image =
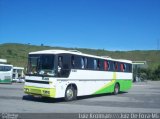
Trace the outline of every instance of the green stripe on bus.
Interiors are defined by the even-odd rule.
[[[104,93],[111,92],[114,85],[116,81],[116,72],[114,72],[113,75],[112,81],[108,83],[94,93],[95,94],[100,94]]]
[[[126,79],[122,80],[124,79],[120,79],[116,80],[114,78],[111,82],[105,85],[94,93],[94,94],[98,94],[109,93],[113,92],[114,90],[115,83],[119,83],[120,87],[120,91],[125,91],[131,88],[132,84],[132,80],[130,79]]]
[[[124,80],[117,80],[116,83],[117,81],[120,85],[120,91],[125,91],[131,88],[132,84],[132,79],[127,79],[129,80],[126,79]]]
[[[112,89],[113,91],[113,87],[115,83],[115,80],[112,80],[111,82],[105,85],[94,93],[95,94],[101,94],[106,93],[113,92]]]
[[[13,81],[11,79],[7,79],[1,80],[0,78],[0,83],[11,83]]]

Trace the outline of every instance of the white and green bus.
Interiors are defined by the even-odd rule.
[[[13,69],[13,65],[5,64],[0,64],[0,83],[12,83],[12,75]]]
[[[85,54],[78,51],[55,50],[43,50],[45,51],[30,52],[28,58],[28,64],[27,73],[25,79],[24,92],[29,95],[47,97],[56,98],[60,98],[64,97],[66,101],[74,100],[78,96],[92,95],[108,93],[112,93],[117,94],[121,91],[126,91],[131,88],[132,82],[132,61],[126,60],[119,60],[108,57],[107,58],[103,57]]]

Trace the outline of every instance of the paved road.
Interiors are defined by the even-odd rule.
[[[0,113],[84,113],[91,113],[89,112],[96,113],[107,113],[111,112],[112,113],[117,112],[134,113],[138,112],[139,113],[144,112],[146,113],[151,112],[156,113],[160,113],[160,82],[156,81],[158,82],[146,82],[134,83],[132,89],[131,89],[127,92],[122,93],[118,95],[113,95],[109,94],[91,97],[80,97],[78,100],[70,102],[66,102],[62,99],[58,99],[54,100],[49,99],[33,98],[28,96],[23,93],[23,84],[16,84],[16,83],[11,85],[7,84],[0,84]],[[24,95],[24,99],[22,98]]]

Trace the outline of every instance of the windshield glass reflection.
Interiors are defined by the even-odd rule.
[[[44,75],[53,76],[55,75],[54,64],[54,55],[29,55],[28,69],[27,73],[28,71],[28,74],[33,75],[31,74],[36,75]]]

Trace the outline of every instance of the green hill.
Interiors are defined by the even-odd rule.
[[[75,49],[80,51],[84,53],[96,55],[101,56],[109,56],[113,58],[120,59],[126,59],[136,61],[134,60],[143,61],[147,61],[149,68],[154,69],[159,65],[160,65],[160,51],[153,50],[149,50],[141,51],[143,50],[127,51],[108,51],[101,49],[93,49],[75,48],[68,48],[58,47],[42,46],[38,46],[26,44],[18,44],[9,43],[5,44],[0,44],[0,58],[2,58],[7,59],[9,63],[14,65],[15,66],[19,66],[26,67],[27,63],[27,56],[29,52],[34,51],[42,50],[53,49],[64,49],[68,50],[71,49]]]

